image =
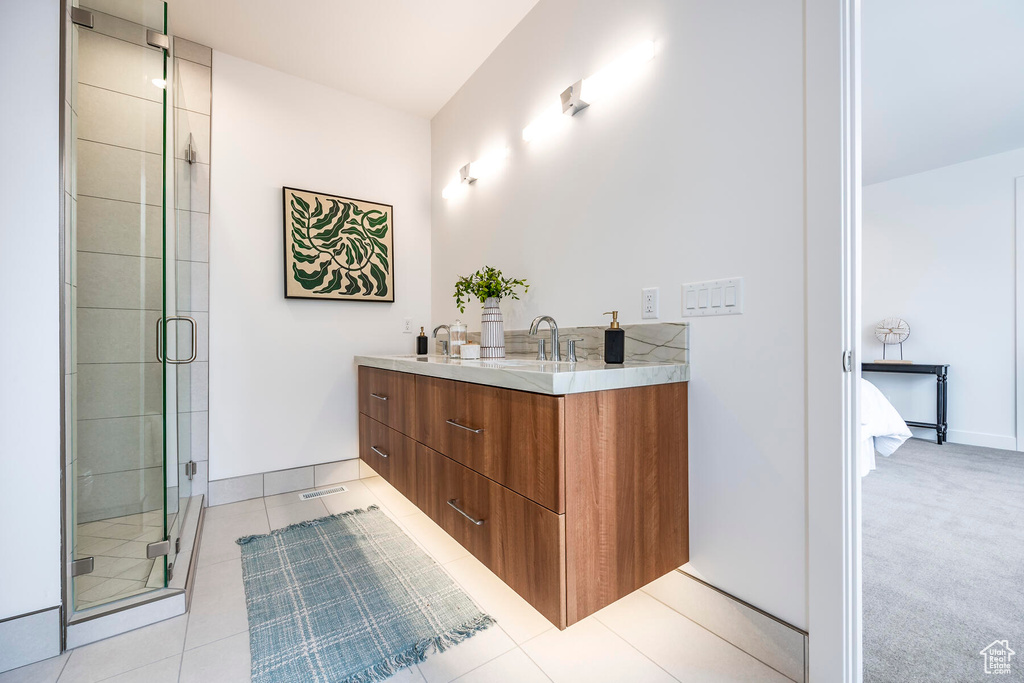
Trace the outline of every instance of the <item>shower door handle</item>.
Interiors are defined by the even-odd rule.
[[[191,326],[191,355],[186,359],[175,359],[167,358],[166,362],[170,364],[189,364],[196,360],[198,351],[197,342],[197,325],[196,320],[188,316],[171,316],[157,320],[156,350],[156,354],[158,362],[164,362],[163,345],[163,330],[167,323],[174,321],[183,321],[188,322]]]
[[[197,323],[194,318],[187,316],[177,316],[173,319],[187,321],[191,327],[191,351],[190,355],[187,359],[171,361],[170,362],[174,364],[189,364],[195,361],[198,353],[197,334]]]

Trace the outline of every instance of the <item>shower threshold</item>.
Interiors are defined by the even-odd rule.
[[[80,529],[94,523],[76,550],[76,556],[83,553],[95,557],[95,567],[106,573],[115,572],[123,564],[129,573],[111,577],[97,576],[97,584],[83,591],[83,595],[112,581],[108,589],[117,592],[105,594],[99,590],[91,596],[96,602],[76,602],[76,609],[67,624],[65,649],[70,649],[183,614],[187,611],[201,538],[204,496],[198,495],[191,499],[181,533],[181,545],[169,583],[164,587],[163,556],[154,560],[145,558],[147,539],[156,530],[158,541],[163,532],[162,520],[158,526],[150,512],[80,525]],[[132,536],[140,528],[139,535],[131,539],[109,539],[99,534]],[[95,539],[85,543],[85,538]],[[76,579],[88,578],[91,574]]]

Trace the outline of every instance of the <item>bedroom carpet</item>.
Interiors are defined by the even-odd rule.
[[[1016,655],[1011,658],[1011,674],[996,677],[1004,681],[1024,680],[1024,453],[950,444],[941,446],[913,438],[888,458],[878,456],[878,469],[863,479],[863,597],[864,681],[871,683],[898,681],[984,681],[993,678],[985,673],[981,650],[994,641],[1006,639]]]

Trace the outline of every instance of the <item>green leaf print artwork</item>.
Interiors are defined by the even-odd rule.
[[[285,187],[283,191],[285,248],[285,297],[290,298],[306,298],[394,302],[393,206]]]

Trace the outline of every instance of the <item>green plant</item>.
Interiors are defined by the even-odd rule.
[[[464,313],[467,302],[473,298],[477,298],[481,304],[488,298],[500,299],[504,298],[519,299],[516,287],[522,287],[523,294],[530,288],[525,279],[504,278],[501,271],[490,266],[486,266],[472,275],[459,277],[456,283],[454,296],[458,309]]]

